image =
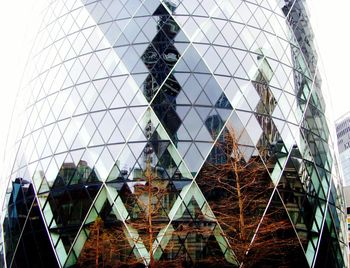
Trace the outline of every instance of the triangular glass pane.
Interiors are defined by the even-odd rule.
[[[91,206],[93,200],[99,190],[101,185],[95,185],[86,187],[86,185],[81,184],[81,186],[70,190],[52,190],[48,196],[45,211],[47,215],[49,209],[52,214],[52,220],[48,222],[50,235],[58,241],[57,247],[64,246],[58,250],[64,251],[63,254],[67,254],[78,232],[79,228]]]
[[[264,266],[265,264],[272,265],[278,265],[281,261],[291,267],[308,267],[306,256],[300,244],[299,239],[292,225],[277,191],[276,191],[273,196],[259,227],[257,230],[255,238],[250,248],[248,256],[252,257],[257,266]],[[261,244],[269,243],[272,247],[276,246],[276,250],[271,250],[271,247],[267,248]],[[275,234],[272,237],[271,233]],[[291,256],[298,256],[295,258]]]

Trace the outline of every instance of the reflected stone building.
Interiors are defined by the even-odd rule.
[[[2,226],[1,265],[7,267],[138,267],[159,265],[173,267],[238,267],[242,263],[248,267],[277,267],[282,264],[288,267],[343,267],[347,265],[347,244],[343,198],[325,114],[326,105],[322,95],[322,85],[317,66],[317,58],[304,0],[219,1],[183,0],[48,0],[28,70],[32,72],[20,96],[27,96],[22,127],[19,131],[3,206]],[[239,173],[246,181],[244,198],[250,201],[243,211],[238,198],[230,196],[228,189],[238,189]],[[226,166],[233,163],[245,168],[239,171]],[[245,224],[238,220],[245,217]]]

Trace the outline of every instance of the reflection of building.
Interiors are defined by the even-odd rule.
[[[220,150],[217,144],[225,144],[227,133],[235,133],[233,141],[242,156],[242,163],[258,162],[264,170],[264,182],[274,188],[257,210],[248,212],[263,223],[269,210],[279,211],[289,225],[288,234],[280,233],[276,237],[292,236],[296,242],[295,250],[286,253],[284,262],[296,260],[305,267],[346,266],[343,204],[335,171],[324,112],[325,106],[321,91],[321,80],[317,71],[317,58],[312,43],[312,35],[303,1],[286,1],[282,4],[263,1],[258,5],[250,1],[181,1],[155,0],[69,1],[57,0],[49,4],[31,62],[35,71],[28,85],[30,95],[24,114],[24,124],[16,145],[17,150],[6,193],[3,227],[3,259],[5,267],[44,267],[48,258],[50,267],[88,267],[88,249],[95,241],[91,230],[98,218],[104,222],[106,229],[116,228],[125,246],[122,253],[111,252],[108,265],[116,268],[125,259],[149,265],[152,261],[176,262],[186,267],[204,267],[205,261],[214,260],[222,266],[238,266],[241,260],[236,257],[236,245],[231,245],[217,212],[210,204],[212,198],[222,198],[219,192],[204,192],[204,166],[224,164],[237,156],[230,154],[233,146]],[[27,249],[26,234],[40,228],[40,237],[33,237],[38,250]],[[249,238],[258,237],[260,232],[256,227]],[[27,204],[27,210],[22,211],[22,202]],[[24,188],[32,189],[29,197]],[[23,178],[21,183],[14,178]]]
[[[259,147],[261,148],[261,154],[264,158],[270,156],[275,143],[281,141],[278,131],[272,119],[272,115],[277,104],[277,102],[270,88],[269,87],[269,83],[273,76],[273,72],[270,65],[265,57],[259,57],[260,65],[253,83],[256,90],[259,95],[260,99],[259,103],[257,104],[256,111],[257,112],[256,117],[262,130],[263,130],[264,136],[260,141]],[[258,51],[262,54],[263,54],[263,51]]]
[[[88,166],[86,161],[82,160],[80,160],[77,166],[73,163],[68,163],[70,162],[63,163],[54,185],[55,187],[59,186],[70,185],[79,184],[98,181],[97,176],[93,170]]]
[[[12,251],[17,253],[16,267],[27,267],[29,262],[34,267],[53,267],[56,265],[55,256],[52,251],[44,250],[51,247],[50,239],[48,237],[40,209],[37,203],[33,201],[35,197],[33,186],[31,183],[21,178],[16,178],[12,184],[12,192],[10,196],[8,209],[4,224],[6,227],[4,230],[5,241],[8,241],[5,246],[8,254],[11,254],[9,258],[12,258]],[[1,261],[1,267],[5,264]]]

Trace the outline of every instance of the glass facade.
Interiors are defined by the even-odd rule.
[[[43,13],[43,23],[37,36],[28,70],[32,72],[21,93],[26,99],[22,128],[18,132],[12,169],[10,173],[3,206],[1,260],[6,267],[164,267],[237,267],[242,264],[248,267],[343,267],[347,265],[347,243],[343,200],[326,117],[317,57],[304,0],[212,0],[52,0]]]

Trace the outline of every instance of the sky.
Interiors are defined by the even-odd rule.
[[[348,66],[350,59],[349,47],[350,39],[350,15],[349,17],[350,4],[350,0],[335,0],[331,1],[321,0],[310,0],[309,8],[315,34],[325,74],[323,78],[324,83],[328,85],[329,91],[333,105],[334,119],[338,118],[350,110],[350,87],[346,78],[350,76],[350,70]]]
[[[4,152],[8,127],[10,123],[11,115],[24,67],[36,32],[40,23],[38,14],[45,0],[24,0],[22,1],[3,1],[0,13],[0,31],[1,35],[0,50],[0,79],[1,83],[0,90],[0,177],[3,169],[3,163],[7,156]],[[350,61],[349,44],[350,38],[350,15],[349,17],[350,4],[350,0],[333,0],[332,2],[324,0],[306,0],[309,4],[311,17],[315,34],[323,63],[322,68],[327,76],[323,78],[324,86],[328,85],[329,92],[333,106],[333,119],[338,118],[350,109],[350,88],[346,78],[350,76],[348,64]]]
[[[28,56],[34,36],[38,28],[38,16],[33,16],[33,14],[38,14],[39,2],[44,0],[25,0],[21,1],[3,1],[0,13],[0,32],[1,36],[0,47],[0,131],[0,176],[4,176],[4,164],[8,156],[5,153],[5,147],[10,121],[17,93],[20,86],[21,79]]]

